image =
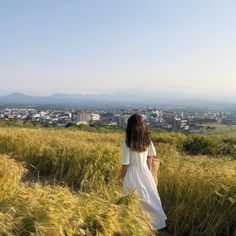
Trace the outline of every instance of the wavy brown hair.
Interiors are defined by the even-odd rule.
[[[125,141],[127,145],[131,150],[141,152],[146,151],[151,142],[151,140],[149,136],[149,132],[148,128],[143,119],[141,115],[137,114],[134,114],[129,117],[127,126],[126,131],[126,137]]]

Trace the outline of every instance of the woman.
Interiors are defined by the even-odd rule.
[[[153,144],[149,136],[148,129],[143,120],[142,116],[138,114],[133,114],[128,120],[126,131],[126,137],[122,144],[122,164],[121,175],[120,177],[123,184],[123,187],[126,193],[131,189],[135,188],[137,191],[140,201],[139,200],[140,205],[150,216],[150,223],[153,230],[161,229],[166,227],[165,221],[167,218],[162,208],[161,202],[154,179],[151,173],[150,169],[153,157],[157,155]]]

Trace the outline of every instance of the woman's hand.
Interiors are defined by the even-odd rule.
[[[123,178],[120,177],[119,180],[119,185],[122,186],[123,184]]]

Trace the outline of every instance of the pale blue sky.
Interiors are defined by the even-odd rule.
[[[113,93],[120,92],[150,94],[177,94],[182,97],[203,98],[212,97],[236,100],[236,0],[161,0],[118,0],[39,0],[0,0],[0,95],[12,92],[22,92],[32,95],[48,95],[56,92],[75,93]]]

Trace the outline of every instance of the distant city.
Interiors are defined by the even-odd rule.
[[[8,108],[0,109],[0,120],[7,121],[20,121],[23,123],[27,123],[40,124],[44,126],[55,126],[64,128],[72,124],[76,126],[84,125],[89,126],[93,126],[100,125],[126,127],[127,121],[131,114],[136,113],[141,114],[146,122],[150,127],[174,131],[178,131],[196,133],[209,133],[213,132],[212,127],[204,125],[207,124],[217,124],[236,125],[236,112],[232,111],[186,111],[178,109],[175,110],[171,109],[162,109],[158,107],[144,107],[142,108],[121,109],[115,110],[92,110],[80,109],[76,110],[72,109],[63,109],[59,110],[55,109],[20,108]]]

